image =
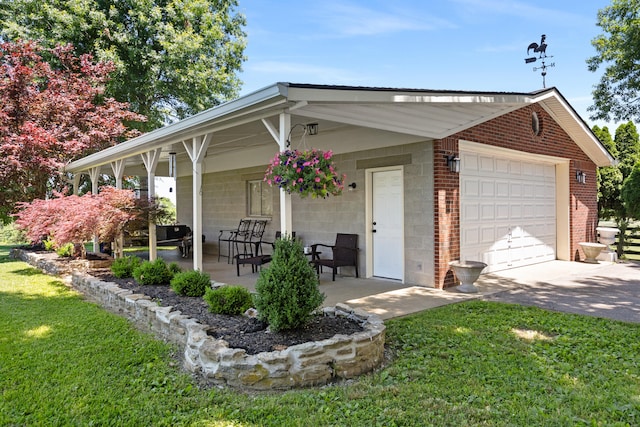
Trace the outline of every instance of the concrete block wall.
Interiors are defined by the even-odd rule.
[[[374,163],[378,160],[390,167],[393,163],[386,164],[384,160],[404,156],[411,161],[404,166],[405,262],[405,280],[406,284],[434,286],[433,169],[433,147],[431,142],[421,142],[335,155],[338,172],[347,176],[343,195],[338,197],[330,196],[326,199],[317,199],[292,197],[293,229],[305,244],[320,243],[333,244],[337,232],[358,234],[360,251],[359,266],[362,275],[366,270],[366,191],[365,184],[366,168],[358,165]],[[217,240],[220,229],[235,229],[240,219],[247,216],[246,180],[260,179],[266,170],[265,166],[222,172],[204,174],[202,190],[203,200],[203,229],[209,243],[205,247],[217,254]],[[178,219],[180,223],[192,224],[192,178],[188,176],[177,179],[177,201]],[[271,240],[280,228],[279,189],[273,188],[273,213],[265,233],[265,240]],[[352,268],[343,268],[344,275],[355,274]],[[353,182],[357,184],[356,189],[350,191],[347,185]]]

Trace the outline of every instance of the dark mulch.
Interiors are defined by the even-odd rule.
[[[249,354],[253,354],[284,349],[290,346],[312,341],[317,341],[330,338],[337,334],[349,335],[364,330],[359,324],[347,318],[318,315],[303,327],[291,331],[273,332],[268,331],[266,324],[254,318],[214,314],[209,312],[207,303],[201,298],[178,296],[169,286],[141,286],[132,279],[119,279],[112,275],[109,269],[95,269],[88,273],[104,281],[114,282],[122,288],[131,290],[135,293],[147,295],[161,306],[171,306],[176,310],[210,327],[207,333],[216,338],[221,338],[228,342],[230,347],[244,349]]]

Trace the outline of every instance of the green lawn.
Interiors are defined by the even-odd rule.
[[[0,425],[110,425],[153,426],[172,425],[221,426],[367,426],[480,425],[499,426],[640,425],[640,325],[548,312],[538,309],[478,301],[452,305],[388,322],[387,339],[393,359],[383,370],[347,383],[311,389],[268,393],[245,393],[217,388],[200,388],[172,357],[173,348],[133,329],[128,322],[85,301],[57,279],[42,274],[24,263],[7,259],[8,247],[0,248]]]

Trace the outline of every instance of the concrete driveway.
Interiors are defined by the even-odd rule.
[[[506,284],[511,283],[508,290],[485,294],[482,298],[489,301],[495,301],[540,307],[548,310],[594,316],[630,322],[640,323],[640,263],[631,262],[619,263],[602,262],[598,264],[589,264],[578,262],[553,261],[552,262],[486,275],[479,284],[480,288],[488,288],[496,281]]]

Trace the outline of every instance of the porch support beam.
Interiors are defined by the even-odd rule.
[[[280,144],[280,134],[278,130],[269,120],[263,118],[261,120],[264,125],[267,129],[275,141],[276,143]]]
[[[193,211],[192,238],[193,266],[194,270],[203,271],[203,245],[201,236],[203,231],[202,218],[202,178],[203,162],[211,140],[211,134],[195,137],[190,140],[182,141],[188,155],[192,162],[192,173],[193,181],[192,185],[193,197]]]
[[[143,162],[147,171],[148,187],[148,199],[151,200],[155,197],[155,173],[160,155],[161,151],[161,147],[141,154]],[[157,258],[157,239],[155,222],[150,219],[148,225],[149,243],[149,260],[152,261]]]
[[[116,182],[116,188],[118,189],[122,189],[123,184],[124,166],[124,159],[119,159],[112,162],[111,161],[111,166]]]
[[[292,216],[291,195],[289,194],[281,188],[280,191],[280,208],[281,232],[283,236],[292,233]],[[279,115],[279,124],[278,143],[280,151],[284,151],[287,147],[287,137],[291,130],[291,114],[284,112]]]

